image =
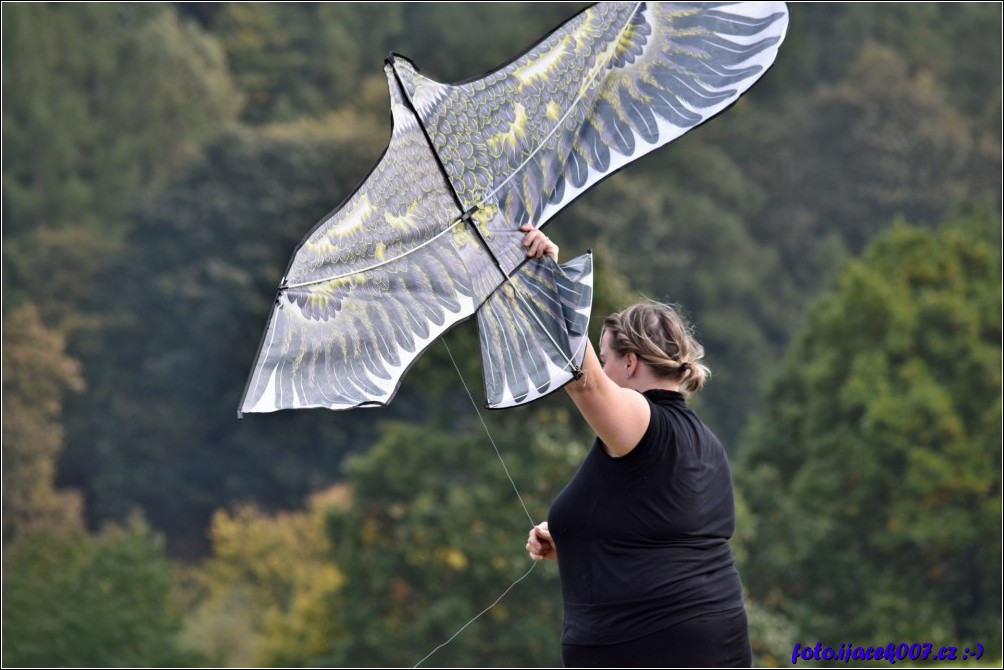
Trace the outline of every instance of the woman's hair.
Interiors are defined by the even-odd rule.
[[[682,390],[689,393],[699,390],[711,374],[709,368],[700,363],[704,355],[704,347],[693,337],[693,329],[672,306],[653,301],[648,301],[631,306],[606,318],[602,330],[611,334],[610,347],[622,356],[632,352],[653,370],[657,376],[664,377],[680,384]]]

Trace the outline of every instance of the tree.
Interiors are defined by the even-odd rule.
[[[346,579],[331,557],[332,547],[324,527],[329,508],[345,507],[350,493],[343,484],[311,496],[305,510],[268,514],[251,505],[241,505],[232,510],[218,510],[213,516],[211,529],[212,553],[198,568],[189,571],[186,590],[189,594],[184,639],[194,648],[200,649],[217,664],[227,667],[258,667],[272,660],[323,653],[333,635],[343,631],[332,631],[324,611],[325,605],[341,587]]]
[[[176,637],[181,625],[169,606],[171,574],[162,543],[138,520],[125,527],[109,527],[95,537],[80,533],[56,533],[43,529],[24,534],[5,550],[3,566],[3,662],[5,666],[33,667],[177,667],[199,663],[199,657],[183,649]]]
[[[446,83],[470,78],[501,66],[584,5],[580,3],[542,3],[472,4],[460,11],[447,3],[418,4],[414,3],[290,3],[260,4],[235,3],[213,10],[185,5],[179,10],[195,16],[222,42],[236,83],[247,98],[242,119],[254,124],[317,118],[337,108],[356,106],[366,80],[374,76],[382,79],[382,62],[390,51],[413,58],[425,74]],[[478,49],[469,47],[476,40]]]
[[[932,232],[899,224],[875,240],[863,257],[843,270],[836,291],[818,300],[768,392],[767,413],[755,424],[741,458],[737,481],[756,527],[743,568],[747,586],[758,601],[800,623],[803,633],[822,640],[887,639],[980,641],[989,648],[1000,643],[1001,483],[1001,216],[976,210]]]
[[[415,665],[488,606],[531,568],[523,547],[530,523],[487,439],[476,432],[473,422],[457,419],[456,433],[405,424],[389,425],[379,443],[367,454],[353,457],[345,470],[352,495],[350,506],[329,511],[329,534],[334,548],[333,559],[348,578],[320,617],[337,630],[324,653],[311,655],[300,649],[271,659],[272,663],[336,666]],[[557,661],[561,608],[554,564],[541,565],[501,601],[428,660],[434,666],[480,667],[489,665],[554,666]],[[567,410],[528,408],[519,415],[506,415],[502,429],[492,420],[494,440],[535,522],[542,518],[548,501],[585,453],[586,440],[571,437]]]
[[[205,138],[236,113],[239,100],[230,84],[223,55],[218,46],[190,22],[180,22],[170,7],[134,5],[16,5],[4,7],[4,203],[5,238],[37,228],[64,229],[84,225],[106,234],[121,231],[124,200],[140,186],[164,175],[173,165],[186,141]]]
[[[1001,41],[994,38],[996,26],[1001,22],[1001,7],[993,3],[975,3],[954,6],[947,3],[899,4],[826,3],[813,5],[790,4],[791,25],[774,75],[765,79],[768,97],[787,97],[782,91],[805,91],[821,84],[830,85],[847,79],[862,48],[869,43],[882,45],[900,54],[913,70],[930,72],[947,87],[959,110],[967,115],[979,114],[984,103],[983,92],[999,87],[1001,80]]]
[[[168,5],[25,4],[3,6],[3,214],[5,310],[29,294],[49,324],[70,322],[88,296],[92,278],[115,247],[127,224],[125,209],[141,189],[165,177],[191,145],[215,132],[221,123],[235,117],[240,101],[230,81],[219,45],[190,22],[180,21]]]
[[[47,527],[79,528],[82,521],[80,503],[73,494],[55,490],[56,459],[63,446],[62,415],[64,394],[84,390],[79,362],[66,355],[64,338],[44,327],[34,306],[26,304],[8,314],[3,321],[3,544],[30,528]]]
[[[859,53],[846,80],[818,88],[758,138],[763,144],[761,159],[751,164],[757,182],[770,184],[770,197],[762,213],[751,221],[755,233],[776,243],[782,262],[798,285],[820,287],[834,269],[821,262],[817,250],[826,239],[833,239],[855,255],[897,215],[927,226],[939,221],[959,202],[972,195],[968,170],[973,141],[969,126],[928,71],[911,72],[904,58],[884,45],[868,44]]]
[[[580,2],[520,2],[516,3],[478,3],[465,6],[462,13],[448,3],[403,3],[403,28],[390,46],[392,50],[413,59],[423,72],[435,80],[450,83],[481,76],[502,66],[512,60],[589,4]],[[477,43],[478,49],[471,49],[472,43]]]
[[[247,99],[242,115],[243,121],[256,124],[323,117],[334,109],[354,105],[366,75],[382,75],[382,61],[391,47],[387,36],[401,33],[401,7],[394,4],[371,5],[360,3],[278,3],[272,4],[234,3],[225,5],[211,17],[209,26],[226,51],[235,82]]]
[[[291,412],[237,419],[236,410],[277,286],[292,250],[313,222],[329,211],[336,198],[352,191],[378,153],[379,131],[369,124],[344,115],[324,122],[228,132],[210,143],[156,196],[138,207],[122,252],[102,275],[96,293],[115,298],[101,301],[103,328],[75,336],[74,347],[88,371],[88,393],[66,404],[67,449],[61,463],[61,483],[87,492],[90,523],[125,519],[139,506],[152,525],[166,534],[171,549],[197,553],[205,549],[205,529],[214,510],[239,501],[255,501],[266,508],[298,506],[308,491],[329,486],[338,475],[338,464],[345,452],[365,446],[375,430],[369,416],[315,412]]]

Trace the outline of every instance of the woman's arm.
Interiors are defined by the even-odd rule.
[[[647,400],[639,392],[619,386],[606,373],[591,344],[587,341],[581,378],[570,383],[565,388],[580,412],[606,447],[611,456],[621,457],[632,451],[647,430],[650,418],[650,407]],[[522,241],[528,256],[538,258],[547,254],[557,263],[559,247],[540,231],[528,225],[524,225],[519,229],[527,233]]]
[[[587,340],[582,369],[582,377],[569,383],[565,388],[574,403],[604,445],[611,456],[620,457],[632,451],[644,435],[649,425],[651,409],[645,397],[637,391],[619,386],[605,372],[591,344]]]

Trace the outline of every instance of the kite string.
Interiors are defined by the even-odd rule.
[[[494,449],[525,513],[530,522],[531,526],[535,525],[534,521],[508,469],[494,440],[471,392],[464,379],[460,369],[445,339],[442,339],[443,343],[465,390]],[[430,652],[412,667],[416,668],[442,648],[452,642],[455,638],[475,621],[496,606],[513,588],[527,577],[536,567],[538,561],[532,561],[529,569],[521,576],[509,585],[497,599],[467,622],[448,639]]]
[[[513,588],[527,577],[533,571],[538,562],[533,561],[528,571],[516,580],[490,605],[470,620],[447,640],[438,646],[412,667],[416,668],[440,649],[453,641],[465,629],[484,614],[490,610],[502,600]]]
[[[511,475],[493,438],[472,394],[463,377],[460,369],[444,337],[442,341],[465,390],[475,410],[488,438],[517,497],[526,515],[530,522],[531,526],[535,525],[533,518],[528,509]]]

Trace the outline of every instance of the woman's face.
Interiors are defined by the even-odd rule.
[[[619,385],[623,386],[628,382],[627,369],[625,358],[619,354],[612,348],[611,343],[612,337],[608,331],[604,331],[601,337],[600,344],[599,359],[605,374]]]

